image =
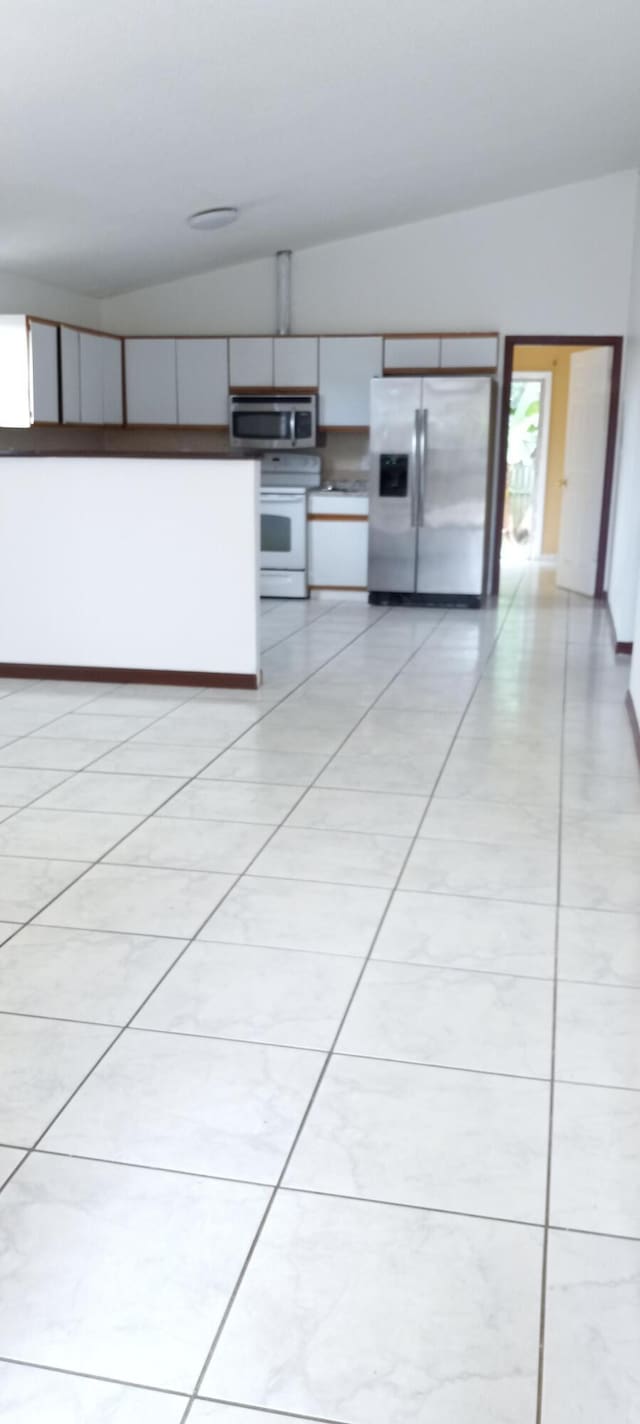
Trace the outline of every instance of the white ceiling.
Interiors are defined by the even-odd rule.
[[[3,0],[0,117],[0,267],[96,295],[106,295],[270,253],[282,245],[297,248],[638,165],[640,161],[640,4],[635,0],[340,0],[54,0]],[[239,223],[217,233],[192,233],[184,223],[189,211],[218,203],[240,205]]]

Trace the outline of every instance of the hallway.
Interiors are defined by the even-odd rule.
[[[263,616],[264,684],[257,694],[73,683],[0,682],[0,1182],[0,1420],[13,1424],[410,1424],[626,1424],[637,1414],[640,1266],[640,773],[624,703],[629,660],[614,659],[605,609],[555,590],[552,569],[508,570],[499,606],[485,611],[369,608],[365,603],[266,603]]]

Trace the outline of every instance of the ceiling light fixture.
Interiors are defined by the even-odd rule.
[[[233,223],[238,218],[238,208],[230,206],[212,208],[198,211],[190,215],[187,220],[188,224],[192,229],[206,231],[214,230]]]

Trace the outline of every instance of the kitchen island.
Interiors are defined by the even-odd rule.
[[[0,457],[0,676],[73,678],[255,688],[259,681],[259,464],[256,460],[190,456],[53,455],[9,454]]]

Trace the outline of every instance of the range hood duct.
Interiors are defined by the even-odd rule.
[[[278,335],[285,336],[290,335],[291,325],[291,264],[292,254],[291,250],[281,250],[276,253],[276,322]]]

